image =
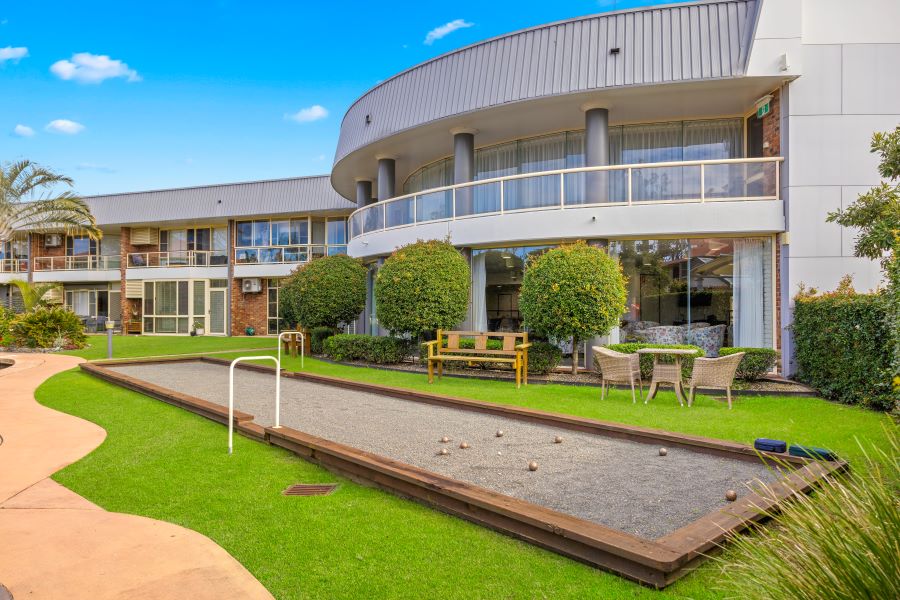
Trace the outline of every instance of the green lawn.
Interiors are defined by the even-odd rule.
[[[240,561],[278,598],[584,598],[719,598],[726,595],[717,589],[717,567],[711,563],[660,593],[397,497],[344,481],[281,450],[236,436],[234,456],[226,456],[226,428],[187,412],[73,371],[55,376],[38,389],[39,402],[100,424],[110,435],[94,453],[54,475],[56,480],[105,508],[176,522],[210,536]],[[308,371],[491,401],[746,442],[762,435],[829,447],[854,462],[860,455],[854,439],[879,444],[890,421],[883,415],[809,398],[739,398],[730,412],[724,404],[702,396],[692,409],[679,408],[671,392],[661,392],[649,406],[631,404],[629,395],[619,390],[601,404],[598,389],[538,384],[517,391],[511,383],[448,378],[429,386],[423,375],[347,367],[307,358]],[[279,492],[290,483],[337,481],[343,483],[335,495],[319,498],[282,497]],[[149,342],[130,346],[131,355],[159,353],[158,338],[131,338]],[[172,345],[192,353],[194,340],[182,338]],[[216,339],[218,350],[245,340]],[[299,368],[299,359],[285,359],[285,368]]]
[[[260,337],[170,336],[133,336],[113,335],[113,358],[131,358],[143,356],[154,356],[174,354],[190,354],[214,352],[225,350],[240,350],[258,348],[275,348],[276,342],[274,338]],[[88,335],[88,346],[84,349],[68,351],[62,353],[83,357],[88,360],[107,359],[107,337],[104,333],[97,335]]]

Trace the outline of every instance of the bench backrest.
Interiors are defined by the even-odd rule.
[[[488,339],[498,339],[502,341],[502,352],[515,353],[515,345],[528,343],[528,332],[494,332],[472,331],[449,331],[437,330],[438,352],[445,351],[450,352],[462,350],[460,343],[462,339],[474,339],[474,350],[488,350]]]

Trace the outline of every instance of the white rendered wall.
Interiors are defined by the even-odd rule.
[[[869,152],[873,132],[893,130],[900,121],[900,0],[801,0],[800,15],[799,78],[784,84],[781,110],[782,152],[786,160],[783,178],[788,244],[782,247],[782,326],[791,322],[791,300],[801,284],[831,291],[845,274],[852,274],[858,290],[876,288],[882,280],[878,263],[853,256],[855,231],[825,222],[827,212],[850,205],[860,193],[879,183],[877,156]],[[773,20],[773,16],[796,19],[794,7],[798,0],[765,0],[760,25]],[[788,330],[782,332],[784,365],[791,372],[792,347]],[[772,45],[763,45],[759,64],[771,59]],[[780,30],[789,37],[793,26],[781,23]],[[782,41],[789,50],[794,40],[788,39]],[[750,63],[754,64],[756,49],[754,45]]]

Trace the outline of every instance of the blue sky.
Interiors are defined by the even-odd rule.
[[[79,194],[92,194],[329,173],[343,112],[356,98],[378,82],[421,61],[489,37],[554,20],[660,2],[648,0],[558,0],[554,2],[460,1],[443,5],[427,3],[182,1],[124,2],[0,2],[0,162],[29,158],[74,177]]]

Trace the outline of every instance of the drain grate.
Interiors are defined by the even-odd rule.
[[[283,495],[290,496],[322,496],[331,494],[337,487],[337,484],[296,484],[290,486],[283,491]]]

